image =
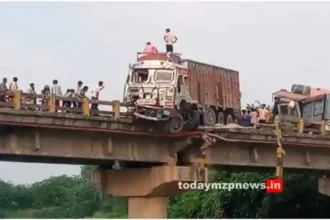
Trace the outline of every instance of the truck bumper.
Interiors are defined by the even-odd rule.
[[[141,118],[146,120],[157,121],[165,121],[169,120],[169,117],[156,117],[144,115],[137,112],[133,112],[133,115],[138,118]]]

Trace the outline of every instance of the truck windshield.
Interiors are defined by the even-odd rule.
[[[169,70],[157,70],[155,76],[155,82],[171,82],[173,79],[173,71]]]
[[[146,69],[137,69],[139,70],[134,70],[132,74],[132,83],[143,83],[147,82],[149,74],[148,75],[148,70]]]

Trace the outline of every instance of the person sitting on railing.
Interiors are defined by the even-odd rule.
[[[78,81],[76,90],[75,91],[74,97],[78,97],[78,94],[80,94],[81,86],[82,88],[83,82],[82,81]],[[76,108],[78,105],[78,103],[76,102],[72,102],[73,106],[73,108]]]
[[[0,97],[0,102],[7,102],[6,97],[6,93],[8,92],[7,83],[7,78],[3,78],[2,83],[0,83],[0,94],[1,92]]]
[[[73,93],[74,95],[74,90],[72,89],[67,89],[66,93],[65,93],[64,97],[72,98]],[[63,107],[66,107],[71,108],[71,106],[72,102],[70,101],[63,101]]]
[[[145,53],[150,54],[157,54],[158,52],[157,48],[149,42],[148,43],[147,41],[146,46],[144,50]]]
[[[88,90],[88,86],[84,86],[80,91],[77,98],[81,99],[86,98],[86,94]],[[82,108],[82,102],[79,102],[78,105],[79,108]]]
[[[28,95],[37,95],[35,91],[34,83],[30,83],[27,92]],[[36,104],[36,98],[34,97],[25,97],[24,102],[27,104]],[[30,108],[27,109],[31,110],[35,110],[36,109]]]
[[[42,105],[47,105],[47,96],[51,95],[50,94],[50,87],[47,85],[46,84],[41,92],[42,98]]]
[[[92,91],[92,94],[91,99],[93,100],[97,100],[99,99],[99,95],[101,91],[102,91],[105,86],[102,81],[99,81],[98,85],[96,89]],[[94,103],[93,104],[92,102],[91,109],[96,110],[98,109],[98,104]]]
[[[60,85],[58,85],[58,81],[57,80],[53,80],[53,85],[51,89],[51,94],[53,95],[62,97],[63,96],[62,93]],[[55,106],[58,107],[60,106],[60,104],[59,100],[56,99],[55,102]],[[57,112],[57,111],[58,110],[54,111]]]

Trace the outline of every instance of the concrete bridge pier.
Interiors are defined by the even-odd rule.
[[[192,181],[204,182],[208,180],[208,171],[206,167],[202,171],[195,167],[175,166],[158,166],[160,167],[144,168],[139,168],[99,171],[101,170],[94,170],[92,177],[92,183],[95,184],[98,189],[115,196],[122,197],[128,197],[128,218],[167,218],[168,198],[171,197],[177,196],[187,191],[179,188],[178,183],[181,182],[194,182]]]
[[[128,217],[131,218],[167,218],[168,198],[164,197],[129,197],[128,202]]]

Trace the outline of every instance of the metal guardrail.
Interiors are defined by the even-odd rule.
[[[22,110],[54,112],[59,112],[57,111],[74,113],[81,114],[85,116],[96,115],[102,115],[111,117],[115,118],[126,117],[129,115],[126,113],[120,112],[120,107],[128,107],[128,105],[117,100],[111,101],[97,100],[93,100],[86,98],[79,98],[63,97],[52,95],[43,95],[37,94],[37,95],[25,93],[19,91],[11,92],[0,93],[0,96],[6,96],[7,102],[0,102],[0,107],[7,108],[12,108],[18,110]],[[109,107],[109,110],[105,110],[91,109],[89,104],[105,105]],[[78,107],[65,107],[62,102],[67,102],[76,103]],[[56,103],[59,102],[59,104]]]

